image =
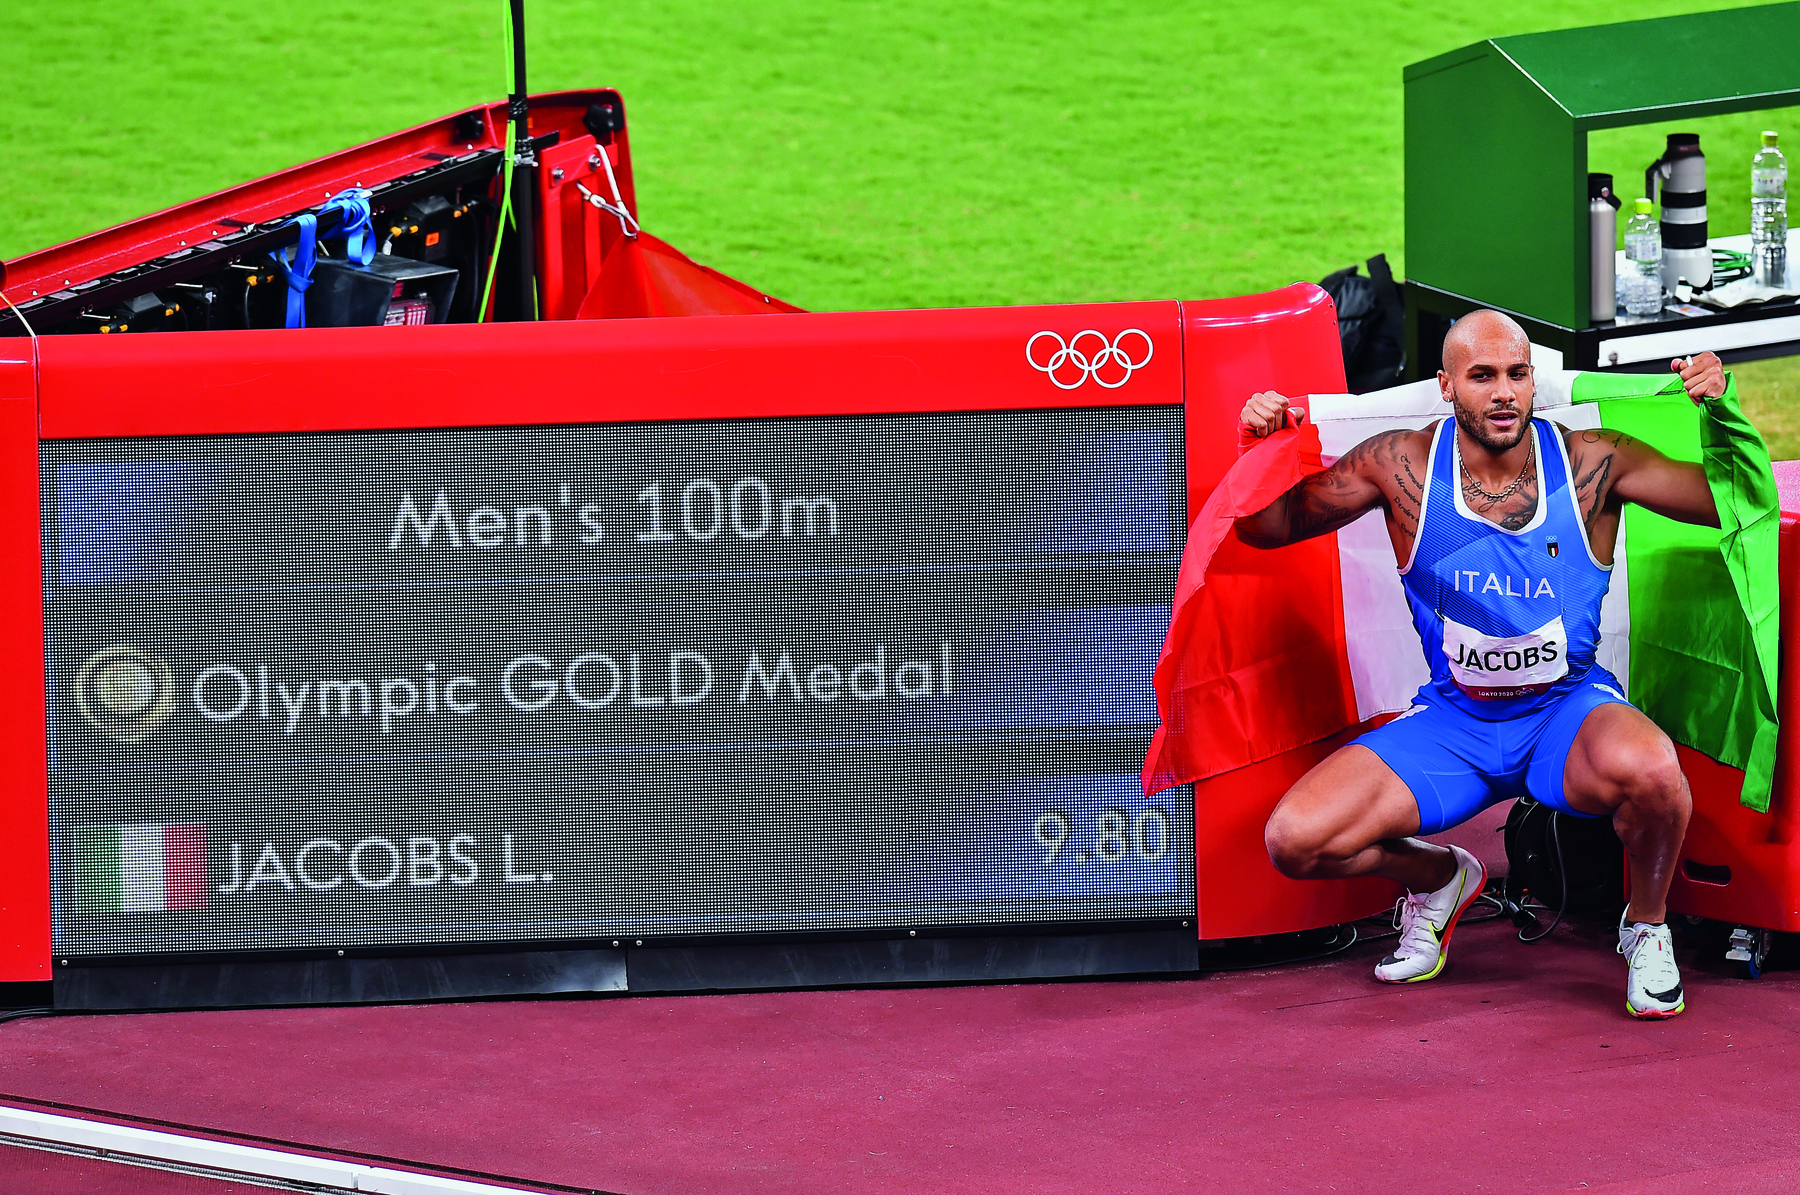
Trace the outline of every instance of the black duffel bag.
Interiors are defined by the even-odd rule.
[[[1355,266],[1331,274],[1319,283],[1333,300],[1337,313],[1347,385],[1351,393],[1361,393],[1399,384],[1404,366],[1403,337],[1404,313],[1400,294],[1384,255],[1380,253],[1366,262],[1370,276],[1364,277]]]

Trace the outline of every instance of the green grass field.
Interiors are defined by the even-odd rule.
[[[1490,36],[1729,6],[1704,0],[1519,0],[1503,7],[1464,0],[1199,4],[919,0],[909,3],[771,1],[741,6],[686,0],[531,0],[528,13],[533,90],[610,84],[626,95],[644,225],[704,261],[813,310],[1229,295],[1311,280],[1382,250],[1404,271],[1401,78],[1403,65]],[[503,94],[499,1],[383,5],[180,0],[125,6],[82,0],[18,0],[0,36],[0,257],[10,257]],[[1788,111],[1698,121],[1709,157],[1714,232],[1748,229],[1747,165],[1760,127],[1787,128]],[[1589,163],[1629,184],[1660,149],[1663,127],[1596,134]],[[1506,185],[1503,163],[1469,187]]]

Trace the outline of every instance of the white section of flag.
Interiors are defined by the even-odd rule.
[[[127,912],[151,912],[165,910],[165,828],[159,824],[136,824],[120,826],[121,910]]]

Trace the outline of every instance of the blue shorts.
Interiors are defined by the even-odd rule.
[[[1499,801],[1528,795],[1554,809],[1577,816],[1599,816],[1576,811],[1567,804],[1563,790],[1564,767],[1575,738],[1588,714],[1603,704],[1629,704],[1617,679],[1607,670],[1595,665],[1584,680],[1557,702],[1525,716],[1505,721],[1483,721],[1442,700],[1429,686],[1421,690],[1408,711],[1355,741],[1375,752],[1411,790],[1420,812],[1420,834],[1432,834],[1456,825]]]

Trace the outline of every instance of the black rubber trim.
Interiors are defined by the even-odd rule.
[[[1707,224],[1703,222],[1688,224],[1674,224],[1663,222],[1661,228],[1664,249],[1701,249],[1707,246]]]
[[[1694,192],[1681,192],[1664,189],[1661,198],[1662,206],[1665,212],[1670,208],[1683,209],[1703,207],[1707,204],[1707,193],[1704,189]]]

